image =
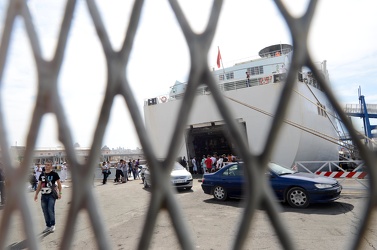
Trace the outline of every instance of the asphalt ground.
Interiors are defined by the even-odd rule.
[[[342,197],[335,202],[324,204],[314,204],[305,209],[293,209],[283,203],[279,214],[286,223],[287,230],[293,237],[299,249],[345,249],[349,247],[348,242],[354,237],[356,225],[360,220],[363,206],[367,198],[367,190],[359,181],[351,180],[340,180],[343,186]],[[100,178],[94,180],[93,187],[97,202],[97,208],[101,214],[106,228],[107,235],[112,249],[137,249],[140,237],[145,221],[145,217],[151,197],[151,190],[144,188],[141,180],[132,180],[123,184],[113,184],[111,176],[107,185],[102,185]],[[191,234],[187,236],[195,243],[195,249],[230,249],[237,230],[238,223],[244,207],[242,200],[230,200],[223,202],[215,201],[212,196],[204,194],[200,185],[201,175],[195,175],[193,190],[177,192],[175,196],[181,206],[181,214],[184,218]],[[31,226],[35,228],[36,236],[40,239],[41,249],[58,249],[61,243],[72,193],[71,182],[64,182],[62,199],[56,202],[56,232],[46,235],[39,235],[45,227],[39,200],[34,202],[34,192],[28,192],[29,201],[34,222]],[[258,209],[254,216],[251,230],[246,241],[244,249],[282,249],[281,244],[264,209]],[[170,218],[166,210],[162,210],[157,219],[149,249],[181,249]],[[96,239],[86,211],[82,211],[79,215],[75,227],[74,239],[71,243],[71,249],[98,249]],[[11,229],[8,233],[6,245],[10,249],[27,249],[27,242],[23,231],[24,225],[19,213],[15,213],[11,222]],[[364,237],[365,245],[362,249],[376,249],[377,243],[377,223],[372,223],[372,227],[368,229],[369,236]],[[3,211],[0,207],[0,220]],[[362,180],[363,185],[368,180]]]

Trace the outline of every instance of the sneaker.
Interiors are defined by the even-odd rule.
[[[55,226],[51,226],[49,231],[52,232],[56,231],[55,230]]]
[[[50,231],[50,227],[46,227],[42,232],[42,233],[46,233]]]

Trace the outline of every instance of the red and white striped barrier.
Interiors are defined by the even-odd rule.
[[[333,172],[323,171],[325,172],[318,171],[320,172],[316,172],[317,175],[329,177],[336,178],[351,178],[364,179],[367,175],[369,173],[365,172],[341,172],[343,171],[336,172],[338,171]]]

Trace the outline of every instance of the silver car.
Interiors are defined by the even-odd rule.
[[[171,181],[172,185],[179,189],[186,189],[188,190],[192,188],[193,184],[193,179],[191,173],[185,168],[180,164],[177,162],[175,162],[171,174]],[[146,168],[144,172],[144,187],[146,188],[151,187],[151,181],[150,172],[148,168]]]

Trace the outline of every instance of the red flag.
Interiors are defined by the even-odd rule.
[[[219,69],[220,68],[220,64],[221,56],[219,48],[218,49],[217,61],[217,65]]]

